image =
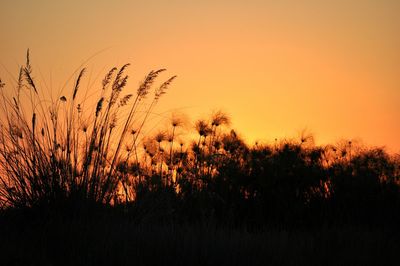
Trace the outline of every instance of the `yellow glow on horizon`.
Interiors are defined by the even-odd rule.
[[[359,138],[369,145],[388,146],[389,150],[400,152],[400,16],[400,2],[392,0],[318,1],[231,1],[200,1],[196,3],[185,1],[148,1],[140,3],[133,1],[71,1],[59,2],[43,0],[39,1],[9,1],[2,4],[0,11],[1,38],[0,47],[0,77],[8,84],[11,80],[7,71],[17,76],[18,64],[23,64],[26,49],[31,48],[33,66],[37,79],[46,81],[51,90],[58,91],[77,67],[88,58],[103,50],[86,63],[91,80],[100,80],[110,67],[131,62],[129,88],[135,89],[137,84],[149,70],[166,67],[170,76],[175,74],[179,77],[157,107],[158,112],[177,109],[189,114],[194,119],[220,108],[232,116],[233,126],[251,143],[257,140],[271,141],[275,138],[292,137],[305,127],[316,135],[317,143],[334,142],[341,138]]]

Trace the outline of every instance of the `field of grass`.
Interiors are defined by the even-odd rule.
[[[400,155],[388,154],[383,148],[365,147],[350,140],[331,145],[315,146],[313,136],[304,132],[298,139],[278,140],[268,144],[247,145],[231,128],[229,116],[219,111],[212,113],[210,118],[197,120],[192,127],[197,134],[194,141],[185,136],[185,118],[173,114],[168,128],[149,133],[144,129],[155,106],[174,80],[174,76],[159,84],[154,84],[164,69],[150,71],[134,93],[123,94],[128,78],[125,72],[128,65],[111,69],[106,75],[97,91],[99,95],[90,99],[81,89],[86,69],[79,71],[71,93],[47,100],[35,80],[28,53],[26,65],[22,67],[16,84],[7,85],[0,81],[0,236],[0,265],[395,265],[400,244],[398,225],[400,221]]]

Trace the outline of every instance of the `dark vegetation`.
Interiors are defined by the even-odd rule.
[[[91,265],[102,264],[127,265],[152,265],[156,264],[199,265],[265,264],[280,265],[377,265],[394,264],[394,256],[399,247],[398,225],[400,221],[400,156],[387,154],[383,148],[366,148],[351,141],[344,141],[336,145],[316,146],[311,135],[303,134],[296,140],[276,140],[273,144],[248,146],[233,130],[229,130],[229,117],[222,112],[214,112],[208,120],[199,120],[194,124],[198,137],[192,142],[184,137],[185,119],[177,115],[172,116],[169,128],[152,135],[146,134],[145,126],[154,107],[175,77],[170,78],[156,87],[155,81],[164,70],[151,71],[133,94],[123,94],[128,78],[125,72],[128,65],[110,70],[102,82],[97,101],[92,107],[81,91],[84,69],[79,73],[70,96],[61,95],[49,102],[44,99],[34,80],[28,54],[26,66],[22,67],[11,96],[5,90],[5,86],[1,81],[2,109],[0,143],[0,198],[2,206],[0,225],[2,258],[9,265],[32,264],[49,265],[62,264]],[[154,86],[154,95],[149,94]]]

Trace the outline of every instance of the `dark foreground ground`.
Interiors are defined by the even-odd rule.
[[[172,265],[399,265],[400,238],[398,230],[391,228],[372,228],[348,226],[337,226],[329,228],[307,229],[265,229],[249,230],[215,226],[213,222],[188,225],[179,225],[168,223],[147,225],[143,223],[139,224],[129,219],[102,217],[98,216],[89,218],[63,217],[48,219],[27,217],[2,217],[0,221],[0,243],[1,265]]]

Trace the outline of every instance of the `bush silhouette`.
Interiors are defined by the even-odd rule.
[[[45,99],[35,82],[28,52],[26,65],[22,67],[13,95],[4,92],[5,84],[1,82],[2,112],[0,144],[0,199],[4,209],[36,208],[74,211],[96,205],[100,208],[122,209],[137,221],[197,222],[214,220],[217,224],[263,226],[305,227],[334,224],[395,224],[399,221],[400,193],[400,165],[398,157],[386,153],[383,149],[359,147],[350,141],[341,146],[337,145],[315,146],[312,135],[302,134],[299,140],[285,140],[269,145],[248,145],[231,129],[229,116],[220,111],[213,113],[209,119],[202,119],[195,122],[196,139],[191,141],[179,132],[185,121],[176,116],[171,119],[170,128],[162,129],[153,135],[143,135],[143,129],[154,107],[176,77],[171,77],[154,89],[154,93],[144,112],[140,111],[155,81],[164,70],[151,71],[139,86],[135,94],[122,94],[128,80],[126,70],[129,65],[111,69],[102,81],[99,96],[93,109],[89,109],[85,98],[81,96],[81,82],[85,73],[84,69],[78,74],[71,94],[50,102]]]

